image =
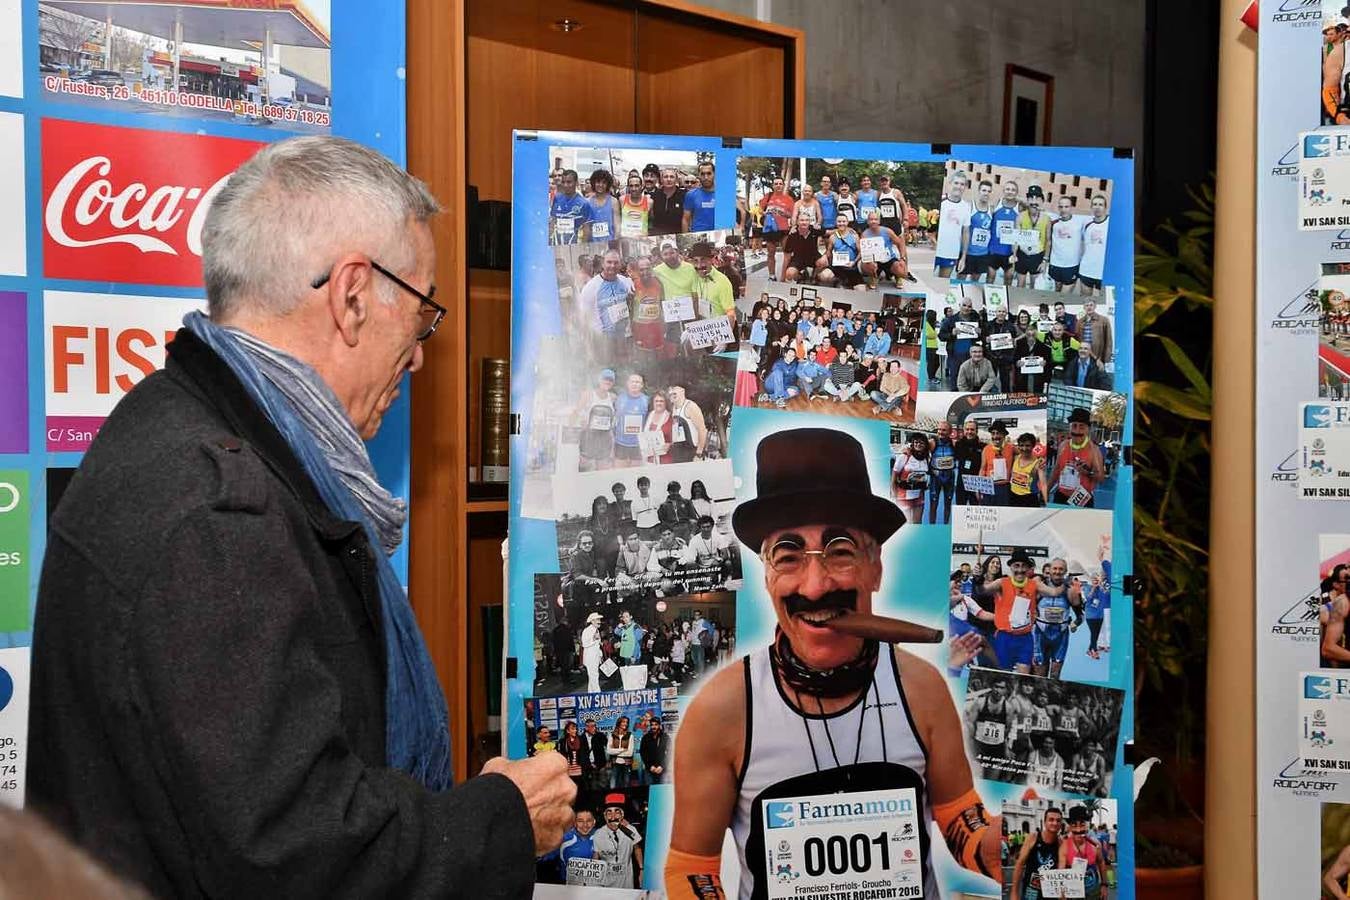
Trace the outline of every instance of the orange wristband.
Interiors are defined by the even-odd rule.
[[[942,833],[952,855],[965,868],[1001,882],[1001,872],[990,872],[986,866],[980,852],[982,841],[990,823],[981,798],[973,787],[960,797],[933,807],[933,817]]]
[[[669,847],[664,872],[666,896],[671,900],[727,900],[720,881],[721,855],[699,856]]]

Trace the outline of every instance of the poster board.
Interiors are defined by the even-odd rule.
[[[661,691],[661,710],[632,709],[628,729],[660,717],[675,749],[698,736],[681,725],[711,673],[763,655],[776,624],[761,557],[736,539],[732,512],[755,495],[759,442],[807,426],[844,432],[862,448],[869,491],[904,510],[912,520],[882,546],[876,611],[955,634],[981,624],[982,597],[964,571],[1020,550],[1031,555],[1037,572],[1059,558],[1085,593],[1095,626],[1060,608],[1044,617],[1068,641],[1063,663],[1042,676],[952,658],[950,643],[905,646],[943,672],[978,791],[991,811],[1032,794],[1069,808],[1093,798],[1111,800],[1119,837],[1112,869],[1118,897],[1133,897],[1133,811],[1125,746],[1132,736],[1132,624],[1123,580],[1131,571],[1132,309],[1115,298],[1132,296],[1133,161],[1107,150],[923,145],[747,139],[732,147],[715,138],[535,132],[515,136],[513,239],[513,410],[522,420],[512,445],[508,654],[518,674],[506,684],[505,749],[512,758],[558,749],[555,728],[604,731],[596,716],[545,717],[545,699],[621,690],[624,662],[648,663],[648,685]],[[807,180],[889,174],[927,225],[896,223],[889,259],[903,264],[878,284],[871,266],[793,284],[770,272],[765,232],[753,230],[782,209],[782,198],[768,196],[775,173],[799,180],[804,166]],[[1066,290],[996,271],[991,314],[982,299],[989,266],[942,266],[960,226],[981,208],[955,185],[1020,182],[1019,213],[1029,184],[1075,200],[1081,242],[1063,251],[1088,267]],[[702,162],[714,165],[715,230],[634,235],[613,242],[579,243],[555,219],[605,214],[605,198],[570,193],[568,171],[584,160],[611,167],[620,181],[649,162],[694,179]],[[646,780],[579,771],[579,804],[599,819],[610,792],[623,793],[624,821],[642,830],[645,862],[631,887],[658,890],[677,808],[670,776]],[[662,296],[696,294],[695,313],[706,320],[722,289],[712,273],[681,271],[709,256],[732,273],[737,345],[694,348],[664,311]],[[1032,335],[1069,331],[1052,345],[1033,336],[1025,352],[1039,367],[990,354],[994,373],[977,391],[957,390],[962,365],[1002,315],[1026,310]],[[1021,739],[1007,745],[1021,779],[980,763],[977,719],[997,690],[1026,696]],[[904,453],[916,431],[936,448],[940,429],[970,427],[981,447],[1030,435],[1029,452],[963,471],[945,447],[922,467]],[[957,865],[937,832],[924,850],[925,879],[947,893],[998,896],[997,883]],[[804,303],[822,315],[779,335],[782,353],[750,326],[764,305],[792,310]],[[694,457],[663,436],[656,454],[646,431],[668,434],[668,413],[698,406]],[[829,366],[850,352],[884,364],[874,383],[848,393],[847,375]],[[681,649],[643,652],[647,634],[682,633],[687,622],[691,637]],[[724,886],[735,894],[741,855],[730,837],[721,861]],[[922,328],[930,310],[944,328],[937,355],[927,357]],[[1079,371],[1070,352],[1079,340],[1100,351],[1096,369]],[[1068,448],[1079,409],[1089,412],[1081,458]],[[772,372],[788,350],[806,362],[791,381]],[[600,309],[628,304],[627,328],[610,328]],[[738,227],[736,196],[747,193],[751,228]],[[1070,776],[1046,780],[1046,760],[1057,757]],[[965,474],[992,493],[966,493]],[[830,336],[853,323],[856,340]],[[611,656],[620,671],[605,675],[600,663]],[[774,247],[780,267],[790,251]]]

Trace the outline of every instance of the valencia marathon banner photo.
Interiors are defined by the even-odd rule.
[[[562,753],[578,789],[573,822],[559,850],[538,859],[536,897],[798,898],[1133,897],[1131,578],[1133,159],[1113,150],[859,143],[517,132],[514,145],[512,409],[521,422],[512,444],[506,703],[508,756]]]

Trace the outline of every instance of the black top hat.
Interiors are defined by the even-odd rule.
[[[853,437],[843,432],[824,428],[801,428],[772,433],[759,442],[756,453],[756,498],[738,504],[731,521],[737,538],[758,553],[766,536],[775,530],[808,524],[825,524],[857,528],[882,543],[904,524],[905,516],[893,502],[872,493],[863,446]]]
[[[1009,565],[1019,562],[1029,566],[1034,566],[1034,562],[1030,556],[1025,550],[1019,548],[1013,551],[1009,558]]]
[[[1089,411],[1086,408],[1078,407],[1072,410],[1068,418],[1069,423],[1080,423],[1090,424],[1091,418]]]

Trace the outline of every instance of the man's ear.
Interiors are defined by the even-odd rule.
[[[368,320],[370,312],[367,288],[371,285],[373,271],[367,258],[358,253],[351,253],[339,258],[334,264],[326,289],[328,310],[336,330],[340,333],[345,344],[354,348],[359,342],[360,331]]]

